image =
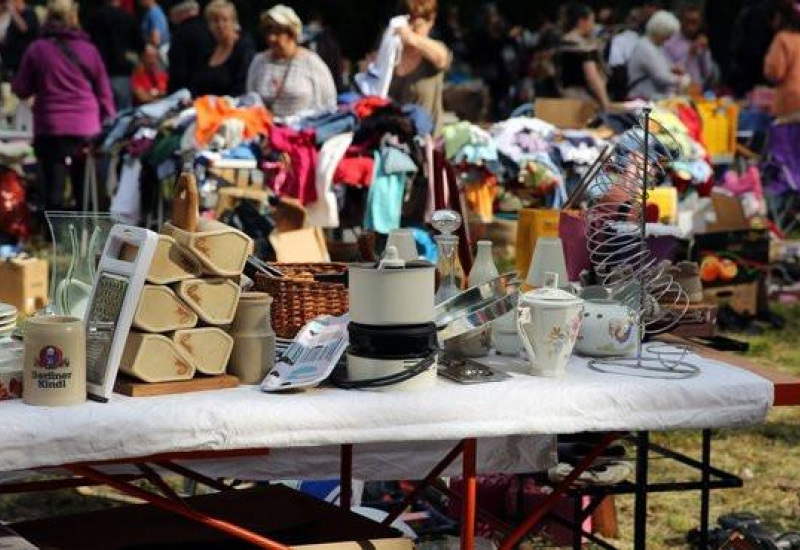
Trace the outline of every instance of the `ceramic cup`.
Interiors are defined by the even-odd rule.
[[[274,332],[266,334],[233,334],[234,340],[233,348],[228,366],[228,373],[237,377],[241,384],[248,385],[260,384],[275,364],[275,348],[276,338]]]
[[[86,341],[83,321],[77,317],[57,316],[34,316],[27,321],[25,335],[23,394],[24,401],[30,405],[47,406],[64,406],[80,404],[86,402]]]

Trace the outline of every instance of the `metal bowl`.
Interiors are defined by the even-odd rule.
[[[435,307],[434,312],[435,322],[440,342],[477,330],[486,324],[513,310],[517,306],[520,282],[514,272],[502,275],[483,284],[468,289]]]

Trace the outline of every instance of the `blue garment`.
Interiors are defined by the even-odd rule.
[[[248,142],[240,144],[236,147],[227,150],[223,152],[223,157],[228,159],[249,160],[257,160],[257,156],[256,151],[259,147],[253,142]]]
[[[161,7],[156,3],[144,15],[141,26],[142,34],[144,42],[148,44],[150,35],[153,30],[157,30],[161,38],[161,45],[169,44],[170,40],[170,35],[167,17]]]
[[[347,112],[332,112],[314,116],[305,119],[298,123],[299,129],[306,129],[313,128],[315,132],[315,140],[318,146],[320,146],[332,137],[343,133],[355,131],[358,125],[358,119],[353,113]]]
[[[434,129],[434,124],[431,114],[425,109],[419,105],[415,104],[407,104],[402,107],[402,111],[414,124],[417,135],[422,136],[432,135]]]
[[[387,234],[392,230],[400,227],[402,206],[405,191],[406,177],[401,174],[387,174],[384,169],[382,156],[378,150],[373,153],[374,163],[373,180],[369,188],[364,223],[365,228],[376,231],[383,234]]]
[[[412,158],[404,151],[396,147],[386,145],[381,148],[381,154],[383,158],[383,169],[388,174],[415,174],[418,169]]]

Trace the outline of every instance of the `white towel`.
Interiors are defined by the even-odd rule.
[[[367,72],[356,74],[355,79],[357,87],[362,94],[370,96],[388,97],[389,89],[395,67],[399,61],[402,51],[402,43],[396,32],[399,28],[408,26],[409,20],[408,16],[397,16],[392,18],[383,34],[377,55],[374,61],[370,63]]]
[[[316,181],[317,201],[308,207],[308,223],[314,227],[339,227],[338,205],[333,189],[333,175],[339,163],[344,156],[353,139],[353,133],[342,133],[327,140],[320,150],[316,170]]]

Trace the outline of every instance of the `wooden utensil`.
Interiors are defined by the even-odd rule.
[[[189,232],[195,232],[197,227],[197,221],[199,209],[199,196],[195,176],[190,172],[182,172],[176,183],[175,194],[172,205],[171,221],[174,226]]]

